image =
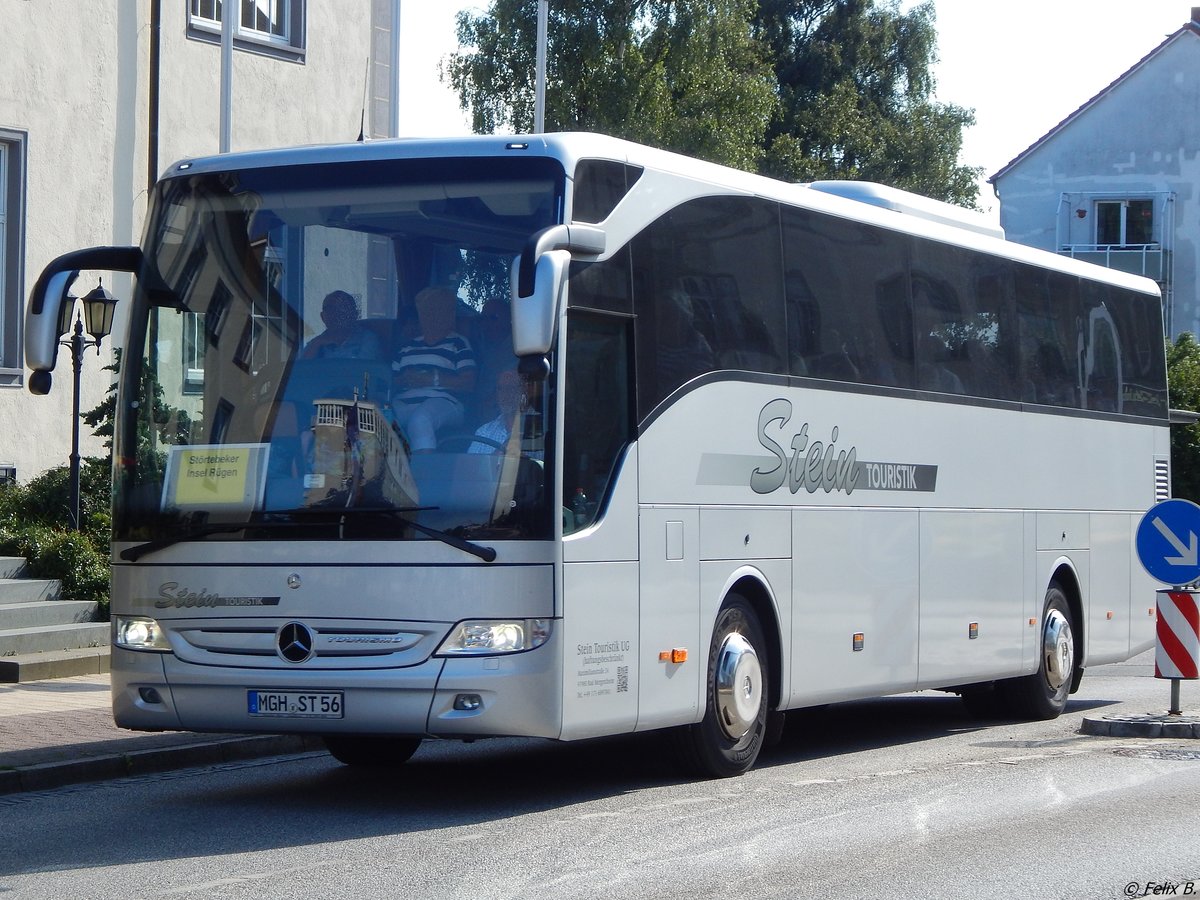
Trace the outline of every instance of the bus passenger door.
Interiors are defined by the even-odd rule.
[[[698,705],[700,670],[704,657],[699,630],[699,511],[695,508],[642,506],[640,510],[639,537],[640,563],[640,671],[637,731],[697,721],[700,715]]]

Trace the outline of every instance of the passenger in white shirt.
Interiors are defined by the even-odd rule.
[[[500,371],[497,378],[496,401],[500,413],[493,419],[476,429],[475,436],[481,439],[472,442],[467,449],[467,453],[480,454],[504,453],[514,427],[519,424],[521,414],[525,405],[525,398],[520,376],[513,370]]]

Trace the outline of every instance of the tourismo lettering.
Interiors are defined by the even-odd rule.
[[[776,457],[777,464],[768,471],[757,467],[750,476],[750,487],[758,494],[769,494],[786,484],[792,493],[797,493],[802,486],[809,494],[822,490],[827,493],[837,490],[852,494],[861,471],[856,464],[858,450],[852,446],[848,451],[835,448],[839,433],[838,426],[833,426],[829,443],[809,439],[809,423],[803,423],[789,441],[790,453],[768,434],[768,428],[777,421],[780,432],[790,423],[793,409],[791,402],[781,398],[769,402],[761,409],[758,420],[758,435],[760,443]]]

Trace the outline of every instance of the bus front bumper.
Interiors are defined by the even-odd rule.
[[[184,663],[172,654],[147,653],[112,647],[112,697],[114,720],[119,727],[143,731],[187,730],[200,732],[249,733],[382,734],[460,738],[493,736],[558,737],[561,733],[561,699],[558,642],[555,637],[536,650],[495,657],[432,658],[416,666],[363,671],[224,668]]]

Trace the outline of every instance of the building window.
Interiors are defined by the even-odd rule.
[[[241,49],[298,61],[303,60],[305,0],[239,0],[239,14],[234,35],[235,46]],[[188,15],[188,36],[196,39],[220,43],[224,0],[189,0]]]
[[[23,279],[24,198],[25,134],[0,129],[0,386],[20,384],[22,375],[22,362],[20,342],[20,331],[24,292]]]
[[[206,348],[205,316],[191,312],[183,312],[183,385],[182,392],[186,395],[204,394],[204,367]]]
[[[1116,200],[1096,201],[1096,244],[1103,246],[1128,246],[1147,245],[1153,243],[1153,201],[1148,199]]]

